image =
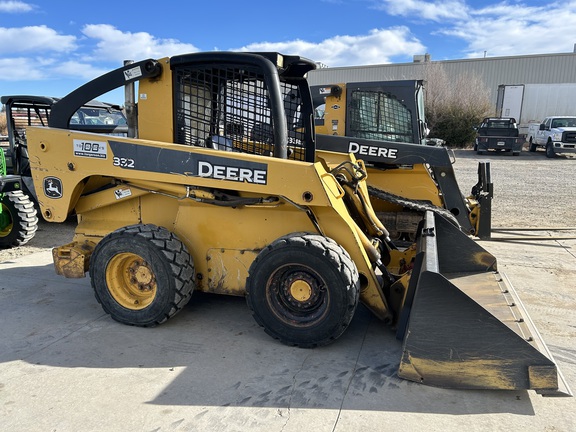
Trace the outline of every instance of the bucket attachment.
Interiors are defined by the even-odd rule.
[[[529,317],[514,289],[505,276],[497,271],[496,258],[442,217],[427,211],[418,241],[418,250],[404,305],[398,320],[398,338],[403,340],[403,352],[398,374],[402,378],[434,386],[458,389],[501,389],[510,390],[531,389],[544,396],[568,396],[572,395],[544,342]]]

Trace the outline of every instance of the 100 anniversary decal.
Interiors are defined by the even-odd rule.
[[[202,155],[169,149],[144,146],[110,140],[109,144],[113,154],[113,165],[126,169],[163,173],[173,173],[224,180],[265,185],[267,184],[268,164],[207,155]]]

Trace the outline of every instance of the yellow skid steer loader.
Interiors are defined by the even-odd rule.
[[[366,166],[350,154],[316,150],[312,98],[305,74],[316,66],[308,59],[274,53],[209,52],[146,60],[123,66],[87,83],[53,105],[48,127],[30,127],[27,131],[32,175],[43,218],[58,223],[76,213],[78,222],[73,241],[52,250],[56,272],[66,277],[84,277],[88,271],[97,300],[113,319],[131,325],[156,326],[180,312],[195,291],[244,296],[256,321],[268,334],[286,344],[304,347],[323,346],[336,340],[347,328],[360,300],[379,318],[391,324],[404,346],[398,374],[403,378],[441,387],[476,389],[532,389],[544,395],[570,394],[550,353],[527,316],[513,290],[496,270],[496,259],[440,214],[425,211],[414,246],[401,250],[395,246],[371,206],[366,181]],[[83,104],[115,88],[138,82],[138,91],[137,122],[126,136],[94,134],[70,129],[70,117]]]
[[[427,129],[424,117],[424,83],[417,80],[399,81],[388,81],[345,83],[330,85],[319,85],[311,87],[315,109],[315,125],[317,136],[317,148],[336,152],[353,153],[367,164],[368,172],[368,186],[373,207],[395,240],[413,240],[423,212],[428,210],[440,213],[468,234],[484,239],[491,238],[491,204],[493,193],[489,162],[479,162],[478,181],[467,198],[461,195],[452,165],[453,161],[447,149],[432,139],[426,139]]]

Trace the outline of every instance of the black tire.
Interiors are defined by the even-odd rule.
[[[529,145],[529,151],[531,152],[535,152],[537,151],[537,147],[536,143],[533,142],[532,138],[530,138]]]
[[[519,156],[520,154],[520,152],[513,152],[513,154],[511,155],[515,156]]]
[[[556,153],[555,153],[551,142],[548,142],[546,146],[545,152],[547,158],[554,158],[556,157]]]
[[[23,245],[30,241],[34,236],[38,227],[38,221],[37,212],[31,199],[21,191],[15,191],[7,193],[1,194],[2,196],[1,202],[2,210],[0,214],[0,248],[6,248]]]
[[[359,298],[359,275],[355,265],[346,251],[333,240],[317,235],[300,233],[283,237],[275,241],[262,250],[251,265],[246,285],[246,295],[247,303],[256,321],[271,336],[288,345],[306,348],[326,345],[337,339],[345,331],[353,317]]]
[[[189,301],[195,286],[194,281],[195,272],[193,261],[185,245],[172,233],[164,228],[149,224],[128,226],[112,232],[99,242],[91,258],[89,271],[96,298],[106,312],[115,320],[122,323],[135,326],[150,327],[163,323],[180,311]]]

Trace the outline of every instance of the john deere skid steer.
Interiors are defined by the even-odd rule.
[[[468,234],[484,239],[491,237],[491,202],[493,194],[489,162],[479,162],[478,181],[467,198],[461,195],[452,165],[453,161],[447,149],[437,144],[437,140],[427,138],[427,128],[424,115],[424,83],[418,80],[387,81],[346,83],[330,85],[319,85],[311,87],[315,109],[315,124],[317,136],[317,148],[338,152],[353,153],[366,162],[368,169],[368,183],[372,204],[379,218],[385,223],[394,240],[414,239],[419,221],[426,210],[440,213]]]
[[[532,389],[544,395],[570,394],[554,361],[506,279],[497,272],[496,259],[440,214],[425,210],[413,246],[398,249],[374,211],[368,194],[366,166],[351,154],[322,151],[316,148],[312,99],[305,75],[316,66],[308,59],[274,53],[209,52],[143,60],[107,73],[74,91],[53,105],[48,128],[30,127],[27,132],[32,174],[43,218],[59,223],[75,212],[79,220],[72,242],[52,250],[56,272],[66,277],[84,277],[87,271],[97,299],[114,320],[131,325],[154,326],[164,322],[183,309],[194,291],[244,296],[254,317],[267,333],[284,343],[304,347],[322,346],[334,341],[346,330],[360,301],[395,330],[404,345],[398,376],[430,385],[472,389]],[[80,105],[110,90],[138,82],[137,136],[122,137],[75,131],[70,126],[70,119]]]

